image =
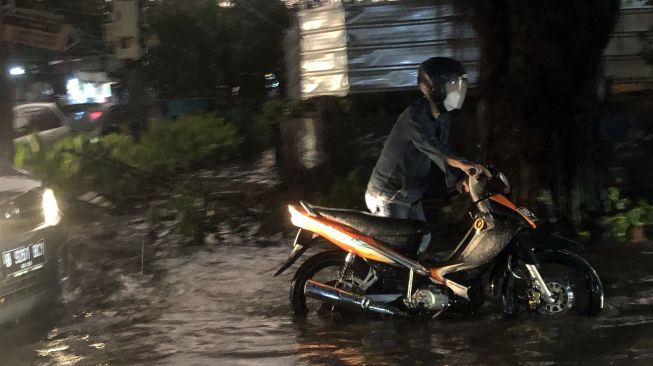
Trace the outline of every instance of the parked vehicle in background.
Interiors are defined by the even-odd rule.
[[[55,103],[30,103],[16,106],[13,108],[14,118],[13,124],[14,132],[14,142],[21,142],[28,141],[31,134],[36,133],[42,142],[46,144],[50,144],[71,134],[73,130],[70,123],[60,109]]]
[[[0,234],[0,299],[0,325],[14,321],[25,316],[38,304],[55,300],[68,283],[69,253],[61,228],[62,215],[53,191],[45,186],[42,182],[26,173],[17,170],[7,163],[0,161]]]
[[[127,105],[121,104],[116,105],[108,103],[83,103],[63,106],[61,109],[71,123],[71,127],[76,131],[83,131],[91,134],[94,136],[101,135],[101,136],[113,133],[118,133],[131,134],[135,136],[139,136],[143,129],[131,115]]]
[[[101,121],[101,135],[105,135],[113,133],[118,133],[131,134],[135,136],[140,136],[144,129],[144,126],[139,126],[138,122],[131,114],[127,105],[111,105],[106,109]]]
[[[61,109],[63,113],[67,118],[70,121],[71,127],[74,131],[80,131],[88,133],[95,136],[99,135],[101,130],[101,123],[102,117],[110,104],[102,103],[82,103],[78,104],[73,104],[62,106]]]
[[[146,126],[141,126],[136,119],[131,116],[127,105],[115,105],[107,103],[89,103],[73,104],[60,107],[54,103],[31,103],[14,106],[14,143],[28,141],[32,133],[37,133],[42,143],[48,145],[76,132],[83,132],[92,137],[114,133],[131,134],[136,137],[141,135]]]

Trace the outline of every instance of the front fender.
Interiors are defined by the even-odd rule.
[[[515,242],[515,249],[520,258],[529,264],[537,264],[534,254],[544,250],[572,250],[570,251],[581,249],[582,247],[579,243],[567,238],[552,234],[550,232],[542,230],[521,230],[513,239]]]
[[[561,236],[555,235],[547,231],[541,230],[529,230],[528,233],[533,246],[536,251],[544,249],[550,250],[564,249],[568,250],[573,249],[582,249],[582,245],[575,241]]]

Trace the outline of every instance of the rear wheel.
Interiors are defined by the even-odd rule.
[[[523,309],[531,309],[545,315],[556,315],[573,314],[593,316],[598,314],[603,307],[603,291],[601,282],[595,270],[582,257],[567,251],[562,250],[558,251],[544,251],[535,254],[539,265],[538,270],[554,300],[551,304],[541,299],[540,292],[524,281],[511,276],[506,283],[506,289],[504,293],[504,302],[507,313],[514,314]],[[526,271],[521,271],[520,276],[525,277]]]
[[[350,317],[354,314],[350,311],[305,296],[304,289],[307,281],[312,280],[351,292],[360,294],[364,293],[358,285],[369,274],[370,268],[363,260],[356,258],[343,275],[342,271],[347,253],[340,251],[325,251],[312,256],[302,264],[295,275],[290,290],[290,300],[293,314],[297,317],[303,317],[315,315],[333,318]]]

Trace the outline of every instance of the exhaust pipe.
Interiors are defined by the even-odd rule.
[[[364,296],[355,294],[327,285],[311,280],[307,280],[304,291],[305,296],[313,298],[333,305],[346,307],[357,310],[364,310],[386,315],[395,315],[406,316],[406,313],[392,306],[376,302]]]

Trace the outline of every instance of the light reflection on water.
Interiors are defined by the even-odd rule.
[[[313,321],[293,321],[288,314],[287,290],[291,279],[291,272],[274,279],[271,275],[288,252],[286,245],[264,247],[219,245],[213,248],[197,247],[157,261],[157,275],[141,279],[135,273],[118,276],[121,287],[104,301],[91,304],[75,317],[68,315],[55,327],[56,331],[43,339],[21,345],[23,352],[33,350],[35,365],[149,364],[176,365],[211,365],[216,363],[234,365],[380,365],[413,364],[417,365],[450,364],[459,365],[578,362],[596,362],[600,364],[621,361],[653,361],[653,310],[630,298],[616,306],[609,300],[605,314],[595,319],[552,319],[544,316],[506,321],[492,312],[475,316],[453,316],[428,323],[406,320],[369,320],[347,324]],[[642,287],[651,282],[621,282],[623,291],[638,294],[649,291]]]

